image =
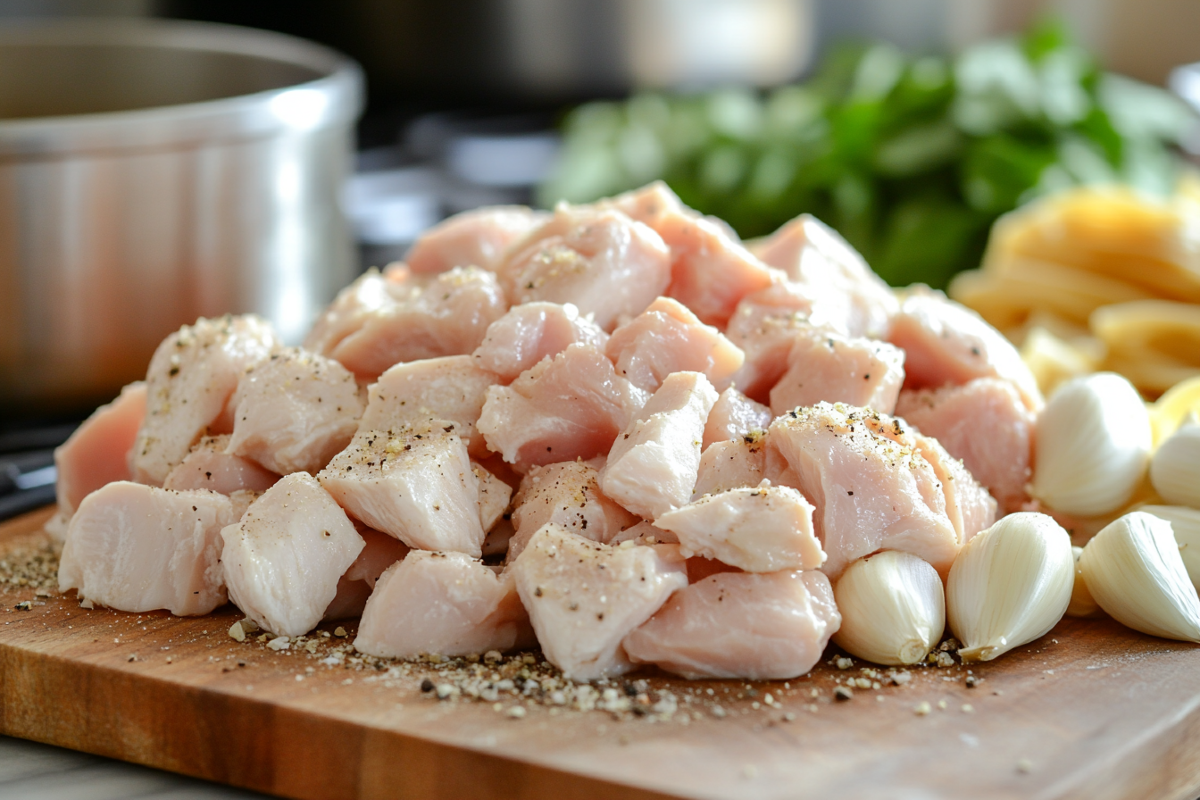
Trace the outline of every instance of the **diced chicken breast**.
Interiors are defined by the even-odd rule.
[[[156,350],[147,372],[147,410],[130,457],[131,471],[135,481],[160,486],[172,468],[179,464],[206,430],[222,413],[245,371],[266,359],[280,345],[269,325],[258,317],[245,315],[210,319],[200,318],[193,326],[185,326],[165,339]]]
[[[740,439],[756,431],[765,431],[771,423],[773,416],[769,408],[748,398],[732,386],[721,393],[709,414],[704,430],[703,446],[705,450],[715,442]]]
[[[425,232],[413,245],[405,257],[406,264],[415,273],[442,273],[454,267],[474,266],[493,271],[509,247],[545,223],[549,215],[521,206],[494,206],[465,212],[453,216]]]
[[[391,270],[383,279],[394,301],[362,315],[362,324],[323,353],[342,363],[361,380],[372,381],[396,363],[472,353],[482,341],[489,325],[505,313],[508,304],[494,274],[476,267],[456,267],[432,278],[409,275],[405,270]]]
[[[584,315],[591,315],[598,326],[607,331],[612,330],[619,318],[637,315],[666,290],[671,278],[671,252],[657,232],[617,210],[559,204],[549,222],[513,248],[498,270],[513,305],[539,301],[574,304]]]
[[[221,566],[221,529],[234,521],[230,499],[210,491],[171,491],[125,481],[115,481],[89,494],[80,504],[69,525],[58,573],[60,591],[76,589],[80,599],[130,613],[165,609],[178,616],[207,614],[227,601]]]
[[[947,384],[961,385],[980,377],[996,377],[1012,382],[1028,409],[1037,413],[1044,403],[1035,379],[1014,346],[974,311],[946,298],[944,294],[917,287],[906,294],[888,340],[906,351],[906,389],[937,388]]]
[[[354,646],[359,652],[379,657],[410,658],[424,654],[451,656],[478,654],[491,650],[505,651],[534,645],[535,641],[529,619],[518,595],[512,573],[500,573],[463,553],[414,551],[382,575],[364,610]]]
[[[719,391],[726,388],[744,360],[743,353],[715,328],[704,324],[682,304],[670,298],[660,297],[638,316],[615,330],[607,346],[606,353],[616,366],[617,372],[637,386],[649,392],[655,391],[669,374],[682,371],[692,371],[704,374]]]
[[[761,432],[754,432],[740,439],[716,442],[706,448],[702,454],[692,497],[693,501],[706,494],[715,494],[737,488],[757,486],[763,479],[766,458],[765,435]]]
[[[596,206],[616,209],[633,219],[654,227],[657,221],[670,214],[689,212],[687,208],[673,191],[660,179],[638,189],[596,202]]]
[[[936,438],[952,456],[961,460],[974,477],[991,491],[1005,513],[1017,512],[1028,499],[1026,488],[1031,476],[1031,458],[1036,418],[1010,382],[996,378],[977,378],[961,386],[949,386],[934,390],[903,390],[899,397],[896,413],[925,434]]]
[[[354,375],[336,361],[299,348],[286,348],[246,371],[240,381],[234,397],[234,427],[227,449],[230,454],[252,459],[271,471],[281,474],[303,471],[315,473],[324,467],[334,455],[344,449],[356,431],[364,407]]]
[[[399,540],[356,522],[355,529],[364,541],[363,549],[338,582],[336,595],[324,612],[323,619],[331,620],[360,616],[364,611],[366,602],[382,573],[389,567],[406,557],[411,550]]]
[[[370,386],[367,407],[359,423],[359,430],[386,430],[433,417],[454,422],[459,436],[465,440],[472,457],[486,457],[489,453],[482,435],[475,428],[482,411],[488,387],[501,381],[498,375],[478,367],[476,362],[470,355],[457,355],[397,364],[386,371]]]
[[[455,550],[479,558],[485,533],[481,524],[479,487],[465,445],[450,422],[428,421],[387,430],[358,432],[349,446],[317,475],[322,486],[354,517],[375,529],[398,538],[410,547],[428,550]]]
[[[111,482],[131,479],[129,457],[145,415],[147,391],[145,382],[136,382],[123,388],[119,396],[110,403],[97,408],[54,453],[57,481],[56,494],[60,511],[68,518],[87,495]]]
[[[221,558],[231,601],[261,627],[280,636],[298,636],[306,633],[319,623],[337,592],[338,581],[357,558],[366,545],[345,512],[311,475],[295,472],[280,480],[253,503],[239,522],[220,531],[224,546]]]
[[[756,255],[766,263],[783,271],[789,279],[801,284],[812,294],[815,304],[827,318],[838,320],[838,326],[850,335],[882,338],[887,334],[893,316],[897,313],[898,303],[891,289],[870,268],[860,254],[835,231],[810,215],[803,214],[783,226],[755,249]]]
[[[699,556],[720,561],[748,572],[773,572],[782,570],[819,568],[825,562],[825,555],[814,533],[812,524],[813,506],[798,490],[764,481],[758,486],[733,489],[708,495],[657,518],[653,526],[673,532],[677,536],[683,557]]]
[[[797,331],[788,360],[788,370],[770,391],[771,411],[777,416],[799,406],[810,406],[822,401],[865,407],[887,414],[893,412],[904,378],[904,352],[891,344],[864,338],[848,338],[827,329],[812,327]]]
[[[490,449],[498,453],[519,472],[527,472],[531,467],[581,458],[588,459],[608,452],[617,436],[646,402],[648,395],[617,374],[611,362],[593,346],[574,343],[552,359],[542,361],[507,387],[490,386],[477,427],[483,434]]]
[[[622,645],[635,663],[651,663],[688,679],[733,678],[756,680],[793,679],[810,671],[818,662],[828,642],[842,624],[828,577],[817,571],[786,571],[764,574],[727,572],[711,575],[674,594],[657,614],[626,637]]]
[[[482,342],[472,355],[476,367],[497,374],[499,382],[509,383],[547,357],[552,358],[574,343],[590,345],[601,351],[607,346],[609,336],[588,317],[581,316],[576,306],[570,303],[531,302],[512,307],[505,315],[489,326]]]
[[[913,431],[908,431],[916,449],[933,468],[941,483],[946,503],[946,512],[958,536],[959,544],[964,544],[975,535],[993,524],[996,520],[997,502],[966,468],[961,461],[952,456],[934,439]]]
[[[661,548],[638,546],[610,547],[573,534],[551,522],[538,531],[510,569],[546,659],[572,680],[587,681],[619,675],[633,668],[622,648],[621,640],[655,613],[672,593],[687,586],[686,570],[682,558],[669,559]]]
[[[546,524],[553,522],[570,532],[601,543],[608,543],[623,530],[638,522],[638,518],[607,497],[600,489],[597,470],[583,462],[566,462],[532,468],[523,480],[514,501],[513,522],[516,531],[509,543],[508,556],[509,563],[516,559],[534,534]]]
[[[768,400],[768,392],[788,368],[788,359],[797,331],[815,325],[824,325],[837,329],[836,321],[826,318],[813,304],[813,299],[804,287],[788,281],[780,281],[763,290],[747,295],[738,305],[724,332],[732,343],[743,351],[746,360],[733,378],[734,385],[747,396],[764,403]]]
[[[233,511],[232,516],[234,522],[240,520],[248,509],[251,504],[261,496],[263,492],[249,489],[238,489],[228,494]]]
[[[391,285],[376,268],[371,268],[352,283],[340,291],[332,303],[322,312],[304,340],[303,345],[305,349],[327,356],[331,354],[340,342],[363,327],[367,320],[373,315],[396,304],[390,289]]]
[[[768,432],[766,479],[795,487],[815,505],[814,526],[828,558],[822,570],[834,579],[853,561],[881,549],[900,550],[918,555],[944,574],[959,548],[959,535],[948,516],[941,482],[932,466],[913,446],[895,441],[881,431],[885,428],[902,430],[901,422],[870,410],[823,403],[807,408],[799,408],[775,420]]]
[[[230,436],[226,435],[214,437],[203,437],[192,449],[180,464],[168,473],[162,488],[180,491],[202,489],[214,491],[228,496],[238,491],[264,492],[279,480],[280,476],[249,459],[227,453]]]
[[[603,492],[634,514],[651,519],[688,503],[695,485],[700,459],[704,425],[718,395],[703,374],[695,372],[677,372],[668,376],[614,445],[599,479]]]
[[[513,492],[509,486],[478,463],[472,462],[472,471],[477,480],[479,495],[479,503],[481,527],[486,531],[490,531],[500,520],[508,510]]]

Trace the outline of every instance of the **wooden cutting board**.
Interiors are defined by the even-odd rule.
[[[786,798],[930,800],[934,798],[1193,798],[1200,792],[1200,648],[1138,635],[1107,620],[1065,620],[1044,639],[972,671],[982,682],[969,689],[963,667],[915,669],[908,684],[856,689],[850,701],[832,700],[837,679],[863,678],[861,662],[844,671],[823,663],[809,677],[787,683],[689,682],[652,675],[650,694],[666,690],[695,700],[667,719],[529,706],[521,719],[508,716],[514,702],[440,701],[419,689],[421,670],[394,680],[387,672],[323,663],[303,650],[275,652],[256,640],[238,643],[226,631],[240,617],[232,607],[200,619],[82,609],[73,596],[37,597],[30,587],[8,584],[0,592],[0,732],[294,798],[525,798]],[[46,510],[0,525],[0,555],[41,543]]]

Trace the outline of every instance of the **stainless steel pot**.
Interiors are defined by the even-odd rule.
[[[97,21],[0,26],[0,408],[8,413],[76,409],[113,395],[121,385],[142,375],[154,347],[169,331],[202,315],[255,311],[271,320],[286,340],[298,341],[320,307],[355,274],[353,243],[339,200],[352,164],[353,125],[362,107],[362,77],[354,62],[318,45],[278,34],[197,22]]]

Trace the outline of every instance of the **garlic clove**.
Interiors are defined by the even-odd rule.
[[[842,625],[832,640],[852,655],[878,664],[902,665],[920,663],[941,639],[945,624],[945,605],[943,584],[936,571],[929,563],[912,554],[898,551],[884,551],[855,561],[841,576],[834,589],[835,600],[842,617]]]
[[[1106,527],[1088,542],[1080,559],[1080,565],[1091,594],[1103,610],[1126,626],[1150,635],[1200,643],[1200,597],[1188,576],[1169,522],[1151,514],[1139,510],[1123,516]]]
[[[1192,583],[1200,592],[1200,510],[1181,506],[1147,505],[1136,509],[1153,515],[1171,523],[1173,534],[1185,568]]]
[[[1116,510],[1128,503],[1144,474],[1151,447],[1151,431],[1148,410],[1128,379],[1113,373],[1097,373],[1065,382],[1055,391],[1038,419],[1034,472],[1030,489],[1032,496],[1058,511],[1081,516],[1096,516]]]
[[[1072,617],[1089,617],[1102,615],[1102,611],[1092,596],[1082,575],[1079,563],[1083,548],[1073,546],[1072,551],[1075,564],[1075,573],[1071,598],[1065,614]]]
[[[1022,512],[1009,515],[974,537],[960,551],[949,573],[946,601],[948,622],[952,633],[964,646],[958,653],[964,661],[987,661],[1044,635],[1061,619],[1071,600],[1074,577],[1074,563],[1069,534],[1049,516],[1041,513]]]
[[[1188,422],[1160,445],[1150,462],[1150,480],[1156,492],[1169,504],[1200,508],[1200,423]]]

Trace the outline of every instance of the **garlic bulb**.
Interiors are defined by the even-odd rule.
[[[1180,506],[1146,505],[1136,509],[1170,522],[1176,543],[1185,568],[1193,585],[1200,591],[1200,510]]]
[[[1079,563],[1092,595],[1103,610],[1128,627],[1151,635],[1200,643],[1200,598],[1186,571],[1169,522],[1141,511],[1127,514],[1102,529],[1085,547]]]
[[[1124,377],[1111,373],[1097,373],[1069,381],[1060,386],[1051,397],[1037,422],[1037,443],[1031,495],[1056,510],[1082,516],[1096,516],[1119,509],[1127,503],[1143,476],[1151,446],[1151,432],[1148,411],[1136,390]]]
[[[1079,561],[1083,548],[1073,546],[1072,551],[1075,564],[1075,573],[1073,587],[1070,602],[1065,613],[1072,617],[1089,617],[1098,615],[1102,612],[1087,588],[1086,580],[1082,576]]]
[[[899,551],[883,551],[856,561],[844,572],[834,588],[835,601],[843,619],[833,641],[852,655],[880,664],[891,665],[915,664],[923,660],[929,651],[940,641],[945,626],[945,606],[943,585],[935,569],[917,556]]]
[[[1150,462],[1150,479],[1154,488],[1163,499],[1171,504],[1200,508],[1200,424],[1195,423],[1194,418],[1162,443]]]
[[[964,661],[991,660],[1012,649],[1041,637],[1061,619],[1071,599],[1074,575],[1074,561],[1069,536],[1050,516],[1038,513],[1023,512],[1009,515],[974,537],[960,551],[949,573],[946,603],[950,629],[964,646],[959,652]]]

